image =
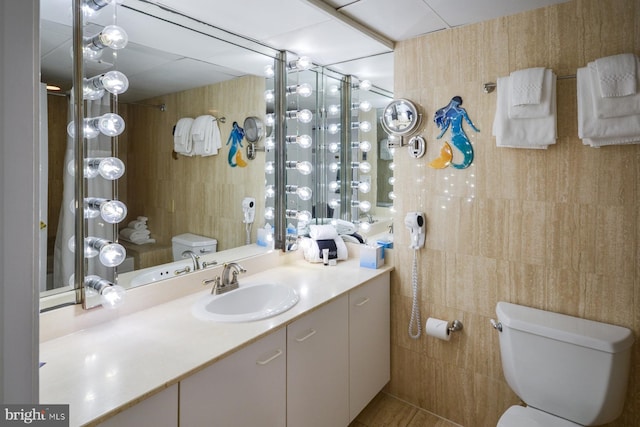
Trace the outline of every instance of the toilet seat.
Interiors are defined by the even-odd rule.
[[[498,422],[497,427],[582,427],[579,425],[567,420],[536,409],[531,407],[525,407],[517,405],[510,407],[501,417]]]

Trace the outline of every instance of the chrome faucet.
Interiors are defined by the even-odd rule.
[[[194,271],[200,269],[199,260],[199,256],[194,253],[193,251],[189,250],[185,250],[182,254],[182,258],[186,258],[190,256],[193,262],[194,266]]]
[[[375,222],[371,214],[367,213],[362,213],[361,212],[360,217],[366,217],[367,221],[369,224],[373,224]]]
[[[202,281],[203,287],[213,283],[210,294],[217,295],[239,288],[239,284],[237,278],[238,274],[246,272],[246,269],[237,263],[233,262],[231,263],[225,263],[223,269],[222,277],[218,276],[212,279],[207,279]]]

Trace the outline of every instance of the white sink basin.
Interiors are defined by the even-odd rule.
[[[276,284],[253,284],[242,286],[237,289],[221,295],[208,295],[198,300],[192,307],[192,313],[199,319],[223,322],[243,322],[259,320],[277,315],[288,310],[298,302],[299,296],[295,290],[287,286]]]

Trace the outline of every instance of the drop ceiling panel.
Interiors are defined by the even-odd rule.
[[[392,93],[393,89],[393,58],[394,52],[378,55],[333,65],[329,68],[346,75],[352,75],[356,76],[360,79],[365,79],[369,80],[377,86]]]
[[[360,22],[393,40],[398,41],[446,28],[446,24],[421,0],[402,0],[401,2],[384,0],[360,0],[340,9],[340,12]],[[448,1],[452,4],[457,4],[456,8],[460,8],[460,2]]]

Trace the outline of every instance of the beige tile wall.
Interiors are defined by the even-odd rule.
[[[266,109],[264,98],[265,83],[263,78],[248,76],[221,83],[151,99],[142,102],[149,105],[166,104],[166,111],[138,105],[127,105],[123,107],[126,117],[127,129],[120,146],[127,160],[126,195],[122,195],[128,206],[130,220],[142,215],[149,217],[149,229],[160,244],[171,244],[171,237],[186,232],[213,237],[218,240],[218,250],[244,245],[246,235],[242,215],[241,202],[244,196],[256,197],[257,212],[264,212],[264,152],[258,153],[256,159],[243,168],[229,166],[227,160],[230,147],[226,145],[234,120],[242,127],[245,118],[249,116],[263,117]],[[217,156],[199,157],[172,156],[173,144],[172,128],[181,117],[195,117],[205,114],[226,118],[226,123],[220,123],[222,149]],[[246,161],[246,140],[243,140],[242,158]],[[263,225],[261,218],[257,214],[256,224]],[[251,240],[255,242],[256,231],[254,226]]]
[[[593,148],[583,146],[577,135],[576,80],[558,80],[558,143],[547,150],[497,149],[491,134],[497,94],[483,94],[483,84],[522,68],[544,66],[553,69],[558,76],[575,75],[576,69],[600,57],[627,52],[640,53],[640,3],[636,0],[576,0],[560,5],[428,35],[399,43],[395,55],[395,95],[417,101],[425,110],[424,135],[429,143],[425,158],[412,160],[402,151],[396,157],[396,224],[402,224],[404,212],[415,210],[427,212],[427,247],[419,252],[420,297],[423,316],[463,320],[464,330],[447,343],[425,336],[416,341],[408,338],[407,327],[410,315],[412,251],[406,248],[408,239],[405,227],[396,226],[392,306],[392,379],[386,391],[445,418],[468,427],[495,426],[502,411],[519,400],[503,380],[497,333],[488,325],[498,301],[503,300],[625,326],[633,330],[638,339],[633,348],[631,376],[624,414],[612,426],[636,426],[640,417],[640,229],[640,145]],[[466,110],[481,133],[475,133],[464,125],[475,147],[475,161],[468,170],[431,169],[426,165],[438,155],[441,145],[432,114],[456,95],[462,96]]]

